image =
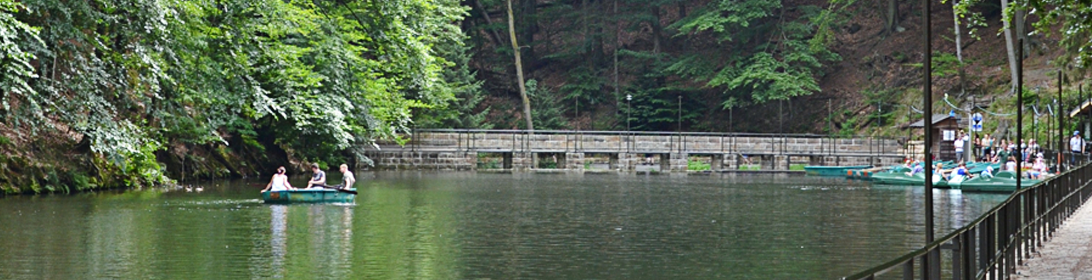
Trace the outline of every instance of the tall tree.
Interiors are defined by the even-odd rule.
[[[531,111],[530,101],[527,94],[520,54],[520,48],[517,41],[512,6],[512,0],[507,0],[507,8],[509,32],[511,44],[513,49],[514,59],[516,69],[518,86],[523,105],[523,114],[526,120],[528,130],[533,131],[534,129]]]
[[[960,93],[961,95],[965,94],[965,82],[964,61],[963,61],[961,37],[962,37],[960,25],[960,14],[958,10],[959,5],[957,3],[958,0],[952,0],[953,19],[954,24],[953,25],[956,54],[958,62],[960,81]]]
[[[1015,95],[1017,80],[1017,65],[1012,26],[1011,14],[1009,11],[1009,4],[1008,0],[1000,0],[1003,13],[1002,12],[1003,36],[1005,37],[1006,45],[1006,50],[1009,63],[1011,83],[1011,90]]]

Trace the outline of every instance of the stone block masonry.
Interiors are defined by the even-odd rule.
[[[768,135],[612,132],[536,131],[533,136],[524,131],[480,130],[439,130],[419,132],[407,137],[411,140],[404,146],[381,142],[378,149],[370,148],[367,154],[382,169],[445,170],[471,170],[494,167],[511,170],[531,170],[537,168],[540,158],[547,157],[558,162],[557,168],[572,171],[583,171],[585,160],[590,154],[607,155],[610,160],[610,170],[632,171],[649,156],[657,157],[658,170],[669,172],[687,172],[689,157],[693,155],[713,159],[711,167],[714,171],[739,169],[744,165],[751,166],[762,165],[761,169],[786,170],[795,164],[818,165],[887,165],[900,163],[906,151],[896,140],[879,138],[833,138],[811,135]],[[494,162],[500,156],[502,163],[479,164],[479,155],[489,155]]]

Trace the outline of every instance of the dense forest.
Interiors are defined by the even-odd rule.
[[[371,162],[362,154],[378,140],[401,140],[415,128],[507,128],[615,130],[662,130],[841,133],[895,133],[899,125],[920,117],[922,14],[920,1],[792,0],[404,0],[358,1],[152,0],[148,1],[0,0],[0,193],[71,191],[112,187],[140,187],[190,179],[257,176],[280,164],[299,170],[312,161],[327,167],[344,162],[363,167]],[[935,91],[954,107],[979,106],[998,113],[1012,110],[1015,59],[1026,61],[1025,100],[1047,104],[1059,70],[1080,78],[1091,61],[1092,7],[1077,1],[996,2],[965,0],[933,4]],[[1077,103],[1077,78],[1068,78],[1062,108]],[[1001,117],[987,128],[1004,131],[1012,117]],[[1025,57],[1015,58],[1015,48],[1025,48]]]

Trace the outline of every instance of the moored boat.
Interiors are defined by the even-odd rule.
[[[842,176],[846,175],[849,170],[854,170],[872,168],[872,166],[868,165],[860,165],[856,166],[806,166],[804,167],[806,175],[819,176]]]
[[[888,166],[886,167],[878,167],[863,169],[859,169],[847,170],[846,174],[846,178],[848,179],[867,180],[871,180],[872,175],[878,173],[890,170],[898,166]]]
[[[281,204],[288,203],[351,203],[355,198],[355,194],[339,190],[324,188],[311,188],[307,189],[301,189],[278,191],[267,191],[261,193],[264,203],[277,203]],[[349,191],[355,192],[355,189],[345,189]]]
[[[909,176],[902,172],[882,172],[880,173],[876,173],[872,175],[872,179],[876,184],[897,185],[923,186],[925,181],[924,173],[919,173],[912,176]],[[933,187],[940,188],[948,188],[948,182],[945,181],[939,178],[939,176],[933,176]]]
[[[1016,190],[1016,184],[1015,173],[1011,171],[1002,171],[991,177],[984,177],[980,176],[963,181],[957,186],[952,186],[964,190],[962,191],[977,192],[1012,192]],[[1022,188],[1026,188],[1042,182],[1041,180],[1027,179],[1022,179],[1021,184]]]

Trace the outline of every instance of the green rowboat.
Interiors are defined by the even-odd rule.
[[[806,175],[819,176],[826,176],[837,177],[846,176],[850,170],[855,170],[873,168],[869,165],[860,165],[858,166],[806,166],[804,167]]]
[[[918,173],[913,176],[907,176],[904,172],[895,171],[891,172],[881,172],[872,174],[872,181],[877,184],[894,185],[900,185],[923,186],[925,181],[924,173]],[[948,188],[948,182],[945,181],[939,178],[939,176],[933,176],[934,182],[932,187],[939,188]]]
[[[308,189],[302,189],[279,191],[267,191],[261,193],[264,203],[275,203],[279,204],[294,203],[352,203],[355,198],[354,194],[331,189],[321,188],[323,189],[313,188]],[[355,189],[349,189],[347,190],[355,191]]]
[[[1004,171],[1002,172],[998,172],[994,177],[984,178],[980,176],[962,182],[957,186],[953,186],[953,188],[958,188],[964,191],[975,192],[1012,192],[1016,190],[1016,186],[1015,173],[1010,171]],[[1025,188],[1042,182],[1041,180],[1025,179],[1021,179],[1021,186]]]

